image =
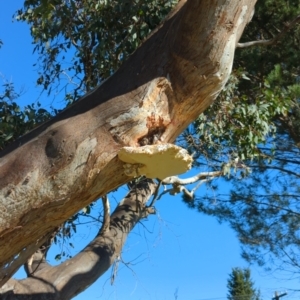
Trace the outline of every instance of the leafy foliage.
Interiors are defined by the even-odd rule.
[[[300,68],[298,63],[299,59],[300,35],[300,27],[299,24],[286,34],[275,44],[269,47],[263,47],[247,48],[237,53],[237,59],[234,61],[236,66],[245,68],[254,78],[254,87],[258,87],[267,76],[272,88],[275,86],[282,92],[282,98],[285,102],[287,96],[292,100],[291,107],[288,114],[277,119],[277,130],[288,132],[295,142],[299,144],[299,122],[296,117],[299,113],[299,78]],[[243,40],[271,39],[280,33],[294,18],[300,14],[300,6],[299,2],[294,0],[284,1],[270,1],[258,1],[255,14],[252,21],[243,36]]]
[[[4,83],[3,86],[4,90],[0,96],[0,150],[7,146],[7,145],[33,128],[38,125],[49,119],[52,116],[49,112],[42,108],[40,103],[28,105],[26,105],[23,109],[18,105],[16,101],[19,96],[19,94],[15,92],[14,87],[12,83]]]
[[[160,22],[166,15],[177,1],[173,0],[150,0],[136,1],[132,0],[120,1],[89,1],[57,0],[53,1],[28,0],[24,1],[24,8],[19,10],[16,15],[16,19],[27,22],[30,26],[35,49],[39,54],[40,68],[38,82],[50,94],[56,80],[60,82],[63,77],[67,77],[69,83],[75,84],[76,88],[65,96],[71,102],[84,93],[95,87],[104,79],[108,77],[119,68],[122,63],[137,47]]]
[[[267,77],[259,88],[251,88],[250,83],[246,93],[242,94],[239,87],[245,80],[251,81],[244,72],[237,71],[233,73],[229,82],[215,104],[204,113],[199,116],[195,123],[196,130],[202,144],[209,148],[221,151],[225,149],[230,152],[231,158],[238,158],[242,160],[248,159],[252,159],[261,155],[258,145],[266,143],[269,137],[275,136],[276,128],[273,120],[279,116],[285,116],[290,108],[291,104],[291,96],[289,90],[285,91],[271,82]]]
[[[233,74],[227,86],[213,106],[198,118],[194,125],[189,128],[180,142],[189,147],[191,152],[196,152],[198,166],[208,166],[214,169],[224,166],[241,171],[228,179],[226,184],[232,191],[226,195],[217,193],[217,186],[212,184],[213,194],[195,198],[193,203],[185,201],[191,206],[203,213],[215,216],[221,221],[228,221],[237,234],[243,246],[243,256],[250,262],[255,261],[262,265],[268,262],[270,267],[299,272],[299,230],[300,164],[299,157],[300,125],[299,121],[300,111],[300,67],[296,62],[300,61],[300,26],[298,25],[277,43],[269,47],[254,47],[237,50]],[[256,12],[243,37],[244,41],[273,38],[285,24],[300,14],[300,6],[298,1],[273,1],[258,1]]]

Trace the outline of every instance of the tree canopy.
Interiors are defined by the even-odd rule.
[[[228,180],[232,185],[231,192],[225,196],[221,191],[212,196],[198,196],[192,202],[187,199],[188,205],[197,207],[199,211],[229,222],[238,235],[243,247],[243,256],[250,262],[255,261],[262,265],[268,262],[275,268],[298,272],[298,256],[299,234],[298,228],[299,216],[299,205],[298,207],[300,181],[299,154],[299,99],[300,94],[299,75],[299,55],[300,29],[299,25],[291,29],[291,25],[300,23],[300,9],[298,1],[289,1],[287,6],[284,1],[259,1],[256,6],[256,12],[241,41],[255,40],[256,35],[265,41],[269,41],[271,45],[257,44],[244,48],[237,49],[232,77],[227,86],[214,105],[197,119],[184,141],[191,140],[191,134],[198,137],[192,139],[194,144],[186,143],[193,151],[197,151],[199,164],[208,164],[213,168],[226,167],[227,172],[230,173],[229,167],[233,167],[237,172]],[[275,264],[273,259],[281,261]],[[218,198],[216,206],[214,198]]]
[[[254,15],[237,47],[232,71],[229,80],[219,96],[210,108],[204,111],[177,139],[177,143],[194,155],[194,167],[200,169],[198,176],[184,181],[177,177],[172,177],[159,181],[155,192],[154,183],[147,182],[148,197],[153,192],[158,199],[166,192],[173,194],[180,192],[189,207],[196,208],[202,213],[215,216],[220,220],[228,221],[237,233],[244,248],[243,256],[250,261],[256,261],[262,264],[267,261],[266,252],[271,258],[282,258],[283,269],[290,265],[298,267],[298,233],[299,211],[297,203],[299,196],[299,127],[300,103],[299,66],[295,64],[299,59],[300,28],[299,23],[300,6],[298,1],[271,1],[258,1]],[[15,17],[29,24],[35,49],[39,53],[37,82],[50,96],[66,87],[62,79],[67,78],[65,98],[67,107],[102,83],[122,66],[124,70],[129,70],[131,55],[141,43],[146,48],[155,34],[146,39],[178,1],[52,1],[26,0],[23,8],[17,11]],[[22,110],[14,100],[17,96],[12,85],[6,84],[0,99],[0,149],[3,149],[26,132],[58,114],[56,110],[49,112],[37,105],[28,105]],[[151,116],[148,120],[148,133],[138,137],[139,146],[155,143],[162,135],[167,125]],[[224,176],[232,188],[229,195],[218,194],[213,178]],[[181,85],[180,98],[189,95],[188,82],[193,77],[177,78],[172,87]],[[216,205],[215,196],[197,194],[197,189],[205,181],[218,195]],[[71,234],[64,225],[54,230],[55,234]],[[144,182],[139,179],[130,184],[133,193]],[[182,49],[174,47],[173,68],[178,61],[176,56]],[[190,63],[184,60],[178,63],[178,70],[183,70]],[[228,32],[237,25],[227,22],[225,27]],[[221,90],[213,80],[210,84],[216,87],[215,95]],[[162,184],[169,188],[162,192],[158,190]],[[76,219],[76,215],[68,221],[67,227]],[[202,75],[196,79],[206,81],[206,75]],[[140,211],[139,219],[145,215],[147,211]],[[166,60],[162,50],[162,67]],[[107,204],[105,196],[102,200],[105,208]],[[36,263],[41,262],[41,256],[37,256]],[[169,140],[174,140],[177,130]],[[103,229],[107,226],[103,218]],[[195,69],[204,67],[193,65]],[[105,83],[102,92],[106,92]],[[204,103],[202,111],[208,105]],[[194,187],[186,186],[195,183]]]

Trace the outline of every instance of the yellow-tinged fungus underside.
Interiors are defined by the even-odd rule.
[[[125,162],[124,168],[128,170],[128,169],[131,164],[135,171],[129,172],[125,172],[127,175],[135,177],[144,175],[148,178],[156,178],[161,179],[183,173],[189,170],[191,167],[193,159],[192,158],[185,149],[172,144],[157,144],[153,145],[148,145],[140,147],[124,147],[119,151],[118,156],[121,161]]]

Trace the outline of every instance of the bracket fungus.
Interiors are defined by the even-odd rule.
[[[167,177],[176,175],[188,171],[191,167],[193,159],[185,149],[172,144],[156,144],[154,145],[148,145],[140,147],[123,147],[118,154],[118,158],[126,164],[123,165],[125,174],[132,177],[145,176],[148,178],[157,178],[162,180]]]

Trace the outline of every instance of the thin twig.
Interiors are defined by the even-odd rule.
[[[278,35],[271,39],[265,40],[252,41],[243,43],[238,43],[236,47],[239,48],[244,48],[261,45],[262,46],[266,46],[274,44],[280,39],[292,28],[299,23],[300,23],[300,15],[299,15],[282,30]]]
[[[102,226],[100,232],[103,233],[107,232],[109,230],[110,224],[110,204],[107,195],[106,195],[102,197],[102,201],[104,210],[104,217]]]
[[[158,197],[158,193],[160,188],[162,184],[162,182],[160,179],[159,182],[156,188],[155,192],[153,196],[153,198],[149,206],[150,207],[152,207],[156,201]]]

